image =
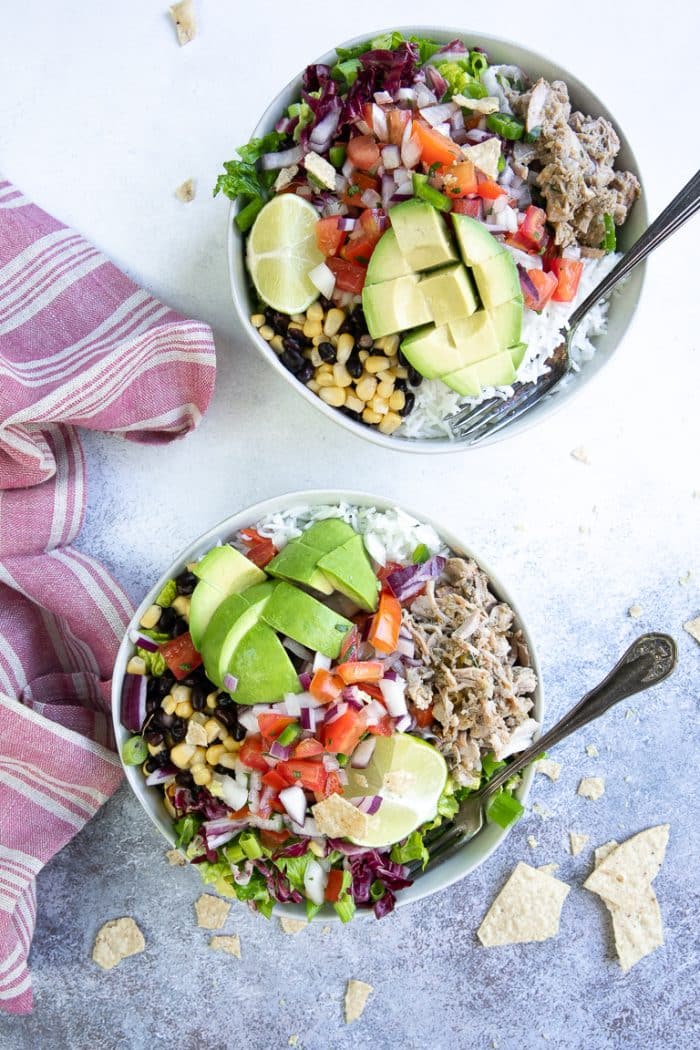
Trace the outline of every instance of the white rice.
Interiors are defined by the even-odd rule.
[[[545,360],[561,342],[561,330],[570,315],[622,257],[616,253],[610,253],[598,259],[585,259],[577,295],[571,303],[550,302],[540,314],[527,309],[524,313],[522,340],[528,344],[525,357],[518,371],[518,381],[522,383],[534,382],[549,370]],[[511,386],[483,388],[479,398],[464,398],[446,386],[441,380],[423,380],[415,392],[415,406],[411,413],[397,430],[395,435],[407,438],[438,438],[453,437],[446,417],[467,405],[475,405],[491,397],[510,397],[514,391]],[[587,315],[577,328],[571,348],[572,359],[575,370],[592,358],[597,348],[591,340],[604,332],[607,326],[608,301],[600,301]]]
[[[279,550],[291,540],[299,536],[314,522],[330,518],[339,518],[345,521],[363,536],[368,553],[381,566],[390,561],[405,563],[411,562],[413,553],[419,545],[424,544],[431,555],[444,551],[444,545],[433,528],[416,520],[398,508],[383,511],[373,507],[359,507],[346,503],[334,505],[295,505],[283,511],[267,515],[254,525],[261,535],[270,538]]]

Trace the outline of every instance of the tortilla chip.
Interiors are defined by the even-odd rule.
[[[196,197],[196,185],[193,178],[189,178],[178,187],[175,191],[175,195],[178,200],[184,203],[189,203]],[[206,743],[201,746],[207,746]],[[194,723],[190,722],[190,726]]]
[[[603,778],[599,777],[588,777],[581,779],[577,792],[581,796],[594,801],[599,799],[605,792],[605,782]]]
[[[172,20],[175,24],[178,41],[181,47],[195,38],[197,29],[194,5],[194,0],[180,0],[169,8]]]
[[[534,765],[535,772],[543,774],[547,776],[553,782],[558,780],[561,770],[561,764],[555,761],[548,759],[539,759]]]
[[[634,619],[640,618],[643,612],[642,606],[636,603],[629,607],[628,612],[629,617]]]
[[[106,971],[119,964],[124,958],[143,952],[145,948],[145,940],[142,933],[132,917],[125,917],[109,921],[102,926],[98,932],[93,946],[92,959]]]
[[[518,943],[541,941],[554,937],[558,933],[562,906],[571,887],[554,877],[520,861],[492,904],[477,932],[480,942],[487,947]]]
[[[527,838],[527,843],[530,848],[535,849],[538,845],[538,841],[535,836],[529,835]]]
[[[662,916],[653,888],[649,885],[640,895],[636,907],[632,909],[624,908],[606,899],[602,898],[611,916],[616,949],[621,967],[625,972],[641,959],[664,943]],[[614,839],[595,850],[595,863],[597,869],[618,848],[618,844]]]
[[[195,903],[195,908],[197,916],[197,925],[202,928],[214,930],[221,929],[225,923],[231,907],[229,903],[213,895],[205,893],[201,895]]]
[[[683,626],[686,631],[698,642],[700,643],[700,615],[694,619],[686,622]]]
[[[589,839],[589,835],[581,833],[569,832],[569,848],[572,856],[577,856],[582,851]]]
[[[556,863],[550,863],[538,866],[538,870],[546,874],[552,874],[559,869],[560,865]]]
[[[295,919],[282,916],[280,919],[280,925],[284,933],[290,935],[294,935],[298,933],[309,925],[306,920]]]
[[[345,1020],[347,1024],[351,1023],[359,1018],[362,1014],[364,1010],[369,996],[373,990],[373,986],[360,980],[350,979],[347,984],[345,999]]]
[[[222,936],[213,936],[209,942],[209,946],[212,950],[225,952],[234,956],[240,960],[241,956],[240,939],[238,935],[224,935]]]
[[[578,461],[587,465],[590,465],[590,457],[585,447],[579,446],[571,451],[570,455]]]
[[[186,865],[186,858],[180,850],[176,849],[173,849],[166,851],[165,856],[171,866],[182,866]]]
[[[299,1036],[296,1034],[294,1034],[289,1037],[288,1041],[288,1045],[294,1047],[298,1046],[299,1040]]]
[[[365,837],[367,818],[361,811],[338,794],[333,794],[312,807],[312,812],[319,834],[334,838],[351,837]]]
[[[634,911],[649,885],[657,875],[664,858],[669,835],[669,824],[664,824],[645,830],[630,838],[609,853],[594,870],[584,884],[585,888],[628,911]]]
[[[594,758],[599,756],[599,752],[597,746],[592,744],[586,745],[586,754],[590,757]]]

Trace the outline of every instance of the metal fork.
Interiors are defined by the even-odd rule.
[[[572,369],[570,349],[575,330],[585,316],[599,301],[607,296],[624,277],[692,216],[700,207],[700,170],[691,179],[570,317],[562,331],[563,341],[546,361],[550,370],[533,384],[516,384],[513,395],[505,400],[497,398],[490,399],[475,407],[468,406],[448,418],[453,435],[471,446],[498,432],[546,398],[553,396],[559,383]]]
[[[483,825],[487,800],[516,774],[542,753],[606,712],[619,701],[660,683],[671,674],[677,664],[677,650],[675,642],[670,636],[658,633],[641,635],[627,650],[606,677],[558,722],[525,751],[516,756],[480,790],[465,800],[451,823],[425,836],[424,843],[430,854],[426,867],[444,860],[456,852],[480,831]],[[417,862],[409,866],[411,875],[417,874],[422,866]]]

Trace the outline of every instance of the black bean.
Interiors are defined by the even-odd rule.
[[[167,714],[165,711],[161,710],[154,714],[151,724],[153,728],[169,729],[173,723],[175,716],[171,714]]]
[[[175,717],[169,731],[172,738],[176,743],[183,740],[187,732],[187,725],[185,720],[179,717]]]
[[[399,347],[397,354],[397,358],[400,365],[407,366],[408,363],[403,353]]]
[[[145,763],[145,768],[147,773],[151,773],[155,771],[158,767],[156,762],[154,756],[150,756]]]
[[[152,756],[157,768],[163,768],[170,765],[170,756],[168,750],[164,749],[154,756]]]
[[[332,363],[336,361],[336,348],[329,342],[321,342],[317,348],[319,355],[324,362],[328,363]]]
[[[309,382],[313,377],[315,369],[311,363],[306,361],[302,369],[296,374],[299,381],[305,384]]]
[[[280,356],[280,360],[284,367],[294,374],[299,373],[305,364],[304,359],[300,353],[294,349],[286,349]]]
[[[409,382],[412,386],[417,387],[422,383],[423,377],[420,373],[416,371],[413,367],[409,365],[408,368],[408,376]]]
[[[189,629],[187,621],[183,618],[178,618],[170,631],[171,637],[175,638],[187,632]]]
[[[284,337],[283,341],[283,345],[286,350],[296,354],[301,354],[303,349],[303,344],[301,340],[289,335]]]
[[[362,375],[363,369],[363,365],[359,357],[359,353],[357,350],[353,350],[346,364],[347,369],[352,378],[357,379]]]
[[[350,315],[348,315],[343,322],[338,330],[338,334],[354,334],[354,326]]]
[[[181,771],[176,774],[175,778],[175,782],[179,785],[185,787],[189,787],[193,783],[191,775],[188,771]]]
[[[290,318],[286,315],[280,313],[276,313],[273,318],[272,325],[276,334],[284,335],[287,330]]]
[[[217,701],[218,705],[224,708],[234,707],[234,702],[232,698],[228,693],[222,693],[218,696]]]
[[[415,401],[415,396],[411,391],[405,393],[405,402],[403,407],[400,412],[401,416],[406,416],[410,414],[414,407]]]
[[[176,578],[176,583],[178,594],[183,595],[191,595],[198,581],[197,577],[192,572],[185,570]]]
[[[231,728],[237,724],[237,716],[234,708],[230,707],[223,707],[219,704],[215,710],[215,716],[229,728]]]
[[[397,378],[395,381],[395,390],[406,391],[407,387],[407,380],[403,378]]]
[[[266,321],[268,325],[273,326],[274,324],[275,312],[270,306],[264,308],[264,314]]]
[[[153,714],[154,710],[155,712],[159,706],[160,701],[158,696],[154,694],[150,695],[147,695],[146,704],[146,710],[147,714]]]
[[[237,723],[231,731],[235,741],[240,742],[245,738],[247,732],[244,726],[238,723]]]
[[[227,776],[231,776],[232,770],[220,764],[216,764],[214,768],[217,773]]]
[[[361,335],[359,342],[360,348],[370,350],[373,346],[373,339],[369,334]]]
[[[153,746],[157,746],[163,742],[163,733],[156,728],[150,728],[143,734],[147,743]]]
[[[191,700],[192,706],[195,711],[200,711],[204,708],[206,701],[206,691],[204,687],[198,683],[195,683],[192,687]]]
[[[328,311],[332,305],[331,301],[324,296],[320,296],[318,301],[324,311]]]
[[[171,607],[163,609],[160,617],[158,626],[160,631],[165,633],[169,633],[177,619],[177,612]]]

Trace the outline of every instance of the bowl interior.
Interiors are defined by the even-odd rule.
[[[373,506],[383,510],[395,507],[395,502],[365,493],[330,490],[316,490],[289,494],[266,500],[233,515],[218,524],[196,540],[179,555],[150,590],[135,613],[128,630],[138,626],[141,616],[152,603],[166,581],[179,573],[187,563],[197,559],[219,541],[224,541],[238,529],[251,524],[263,516],[296,505],[319,505],[346,502],[360,506]],[[489,825],[457,854],[442,864],[421,876],[397,897],[400,906],[429,895],[459,880],[480,864],[501,844],[508,832],[494,825]],[[516,602],[489,567],[458,537],[424,514],[404,506],[406,512],[417,519],[433,526],[448,547],[459,553],[473,558],[488,575],[496,595],[513,608],[516,624],[524,631],[538,683],[534,699],[534,716],[541,724],[543,715],[543,694],[541,674],[534,645]],[[164,807],[160,788],[146,786],[140,767],[124,766],[126,778],[150,818],[172,846],[175,840],[170,817]],[[120,725],[119,717],[123,677],[133,647],[127,632],[118,652],[112,684],[112,716],[119,754],[123,744],[131,734]],[[303,905],[278,906],[275,912],[304,918]],[[533,776],[532,769],[527,769],[518,795],[522,802],[527,795]],[[322,909],[317,917],[326,922],[336,917],[332,909]]]
[[[246,275],[244,238],[232,221],[238,209],[232,204],[229,216],[228,254],[232,297],[242,324],[249,337],[274,368],[309,402],[331,419],[365,439],[394,450],[427,453],[459,451],[470,447],[463,443],[445,438],[413,439],[382,435],[376,429],[357,422],[328,405],[294,378],[283,366],[275,353],[249,322],[256,306]],[[494,63],[515,63],[533,77],[541,75],[549,80],[560,79],[567,84],[574,108],[609,119],[616,128],[621,144],[617,162],[620,169],[633,171],[640,178],[636,159],[622,129],[605,105],[582,81],[562,67],[538,53],[502,38],[458,28],[411,26],[398,28],[405,35],[422,35],[444,44],[457,37],[484,47]],[[599,373],[627,331],[641,295],[645,267],[642,263],[633,272],[621,289],[616,292],[610,304],[607,331],[596,339],[597,353],[555,398],[544,401],[503,431],[484,441],[483,445],[502,440],[528,428],[560,408]],[[280,92],[265,111],[251,137],[259,137],[273,130],[277,120],[287,106],[298,99],[301,83],[301,73]],[[618,250],[627,251],[649,224],[644,189],[618,236]],[[338,46],[350,47],[377,34],[368,32]],[[332,64],[336,51],[332,50],[314,61]]]

